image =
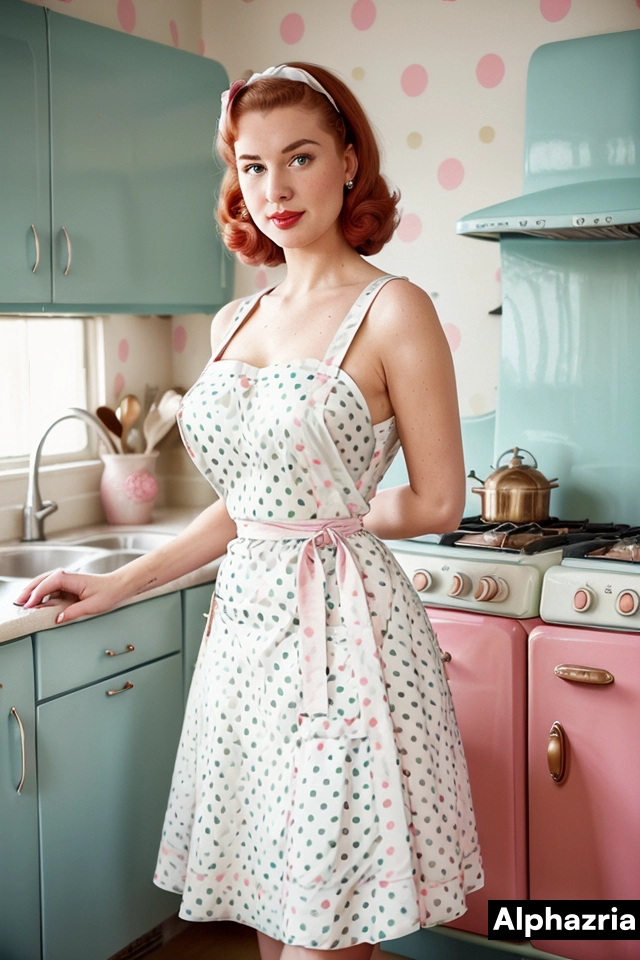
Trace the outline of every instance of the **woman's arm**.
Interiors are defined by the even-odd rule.
[[[224,501],[220,499],[204,511],[183,531],[168,543],[132,561],[110,574],[90,575],[56,570],[34,579],[14,601],[28,609],[41,603],[44,597],[59,591],[76,596],[78,600],[65,608],[62,620],[66,622],[85,616],[106,612],[125,600],[178,578],[216,559],[225,553],[228,544],[236,535],[236,524],[229,516]]]
[[[130,597],[174,580],[220,557],[226,550],[228,544],[236,535],[236,526],[227,511],[224,501],[218,500],[199,515],[186,529],[167,544],[129,563],[110,574],[94,575],[75,574],[57,570],[42,575],[31,581],[14,602],[27,608],[38,605],[48,595],[60,591],[77,596],[78,601],[65,608],[63,616],[65,622],[84,616],[105,612]],[[212,320],[211,329],[212,352],[218,349],[238,304],[237,301],[224,306]]]
[[[432,301],[424,291],[409,282],[394,281],[383,288],[371,307],[371,331],[376,340],[406,462],[409,481],[407,485],[382,490],[371,500],[371,509],[364,519],[364,527],[383,539],[398,539],[456,529],[462,516],[465,498],[465,475],[454,370],[450,350]]]

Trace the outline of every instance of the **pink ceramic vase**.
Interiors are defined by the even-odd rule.
[[[124,524],[145,524],[151,522],[153,506],[158,494],[158,483],[155,476],[155,470],[158,451],[147,454],[103,454],[104,470],[101,478],[100,489],[101,499],[108,523],[113,525]]]

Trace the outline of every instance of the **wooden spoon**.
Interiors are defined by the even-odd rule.
[[[130,430],[140,415],[141,407],[140,402],[135,395],[126,395],[122,400],[120,404],[120,421],[122,425],[122,446],[124,454],[132,451],[127,443],[127,438]]]
[[[101,406],[96,409],[96,414],[99,419],[114,437],[114,444],[119,454],[123,452],[121,440],[122,432],[122,425],[113,409],[107,406]]]

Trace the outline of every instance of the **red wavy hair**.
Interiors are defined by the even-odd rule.
[[[399,220],[397,207],[400,197],[398,192],[392,192],[380,172],[380,153],[370,122],[356,97],[342,81],[325,69],[314,64],[291,62],[288,66],[304,69],[319,81],[335,101],[340,112],[336,112],[329,100],[306,84],[281,78],[267,78],[241,88],[235,96],[228,113],[224,136],[218,132],[216,147],[227,168],[223,177],[217,207],[217,216],[223,243],[246,264],[276,266],[285,261],[283,250],[256,227],[246,210],[239,184],[234,148],[238,133],[238,123],[242,115],[251,111],[265,112],[280,107],[296,105],[316,111],[324,128],[333,135],[340,151],[351,143],[359,162],[353,189],[346,192],[340,218],[343,233],[347,241],[358,253],[368,256],[376,254],[391,239]]]

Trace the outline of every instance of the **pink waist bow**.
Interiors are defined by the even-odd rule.
[[[344,518],[290,522],[267,522],[248,520],[237,520],[238,537],[273,540],[286,539],[299,539],[303,541],[297,567],[298,607],[300,623],[300,649],[302,684],[303,713],[310,717],[328,715],[326,627],[326,607],[325,603],[326,581],[318,546],[334,544],[336,548],[336,570],[339,593],[340,609],[346,625],[348,638],[354,642],[354,661],[359,664],[359,688],[364,694],[370,680],[379,675],[377,644],[360,567],[356,556],[346,538],[364,529],[361,516]]]

